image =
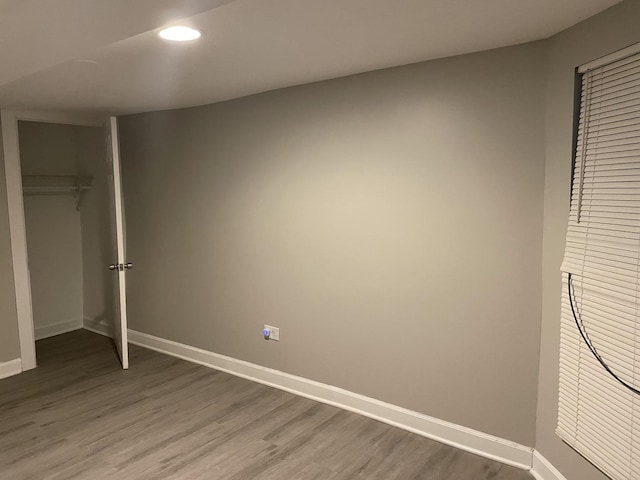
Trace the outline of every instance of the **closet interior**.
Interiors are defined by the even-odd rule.
[[[39,340],[81,328],[94,329],[96,325],[112,325],[113,300],[112,275],[108,268],[111,256],[108,185],[108,173],[104,132],[102,128],[37,122],[20,121],[18,126],[28,258],[35,339]]]

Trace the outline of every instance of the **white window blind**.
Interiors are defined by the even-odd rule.
[[[640,397],[614,378],[597,360],[580,333],[579,325],[601,358],[621,380],[640,390],[640,193],[640,53],[589,70],[583,74],[579,122],[568,231],[562,273],[563,288],[562,295],[559,405],[557,433],[566,442],[614,480],[640,480]],[[568,281],[569,273],[572,281],[570,298]]]

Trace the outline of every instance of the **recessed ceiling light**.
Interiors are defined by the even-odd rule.
[[[172,26],[163,29],[159,31],[158,35],[162,38],[166,40],[180,42],[190,41],[198,39],[201,35],[201,32],[195,29],[185,26]]]

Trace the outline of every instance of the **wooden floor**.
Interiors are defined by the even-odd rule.
[[[131,370],[121,371],[111,342],[104,337],[81,330],[37,342],[38,369],[0,381],[0,480],[52,479],[127,480],[131,479],[336,480],[358,479],[501,480],[523,480],[532,478],[525,472],[472,455],[364,417],[210,369],[131,345]]]

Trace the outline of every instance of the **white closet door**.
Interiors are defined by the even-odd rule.
[[[105,131],[107,150],[108,175],[112,254],[115,263],[109,265],[109,269],[113,271],[114,313],[114,338],[123,369],[128,369],[128,349],[126,295],[126,272],[133,266],[126,261],[124,216],[122,194],[117,117],[110,117],[105,126]]]

